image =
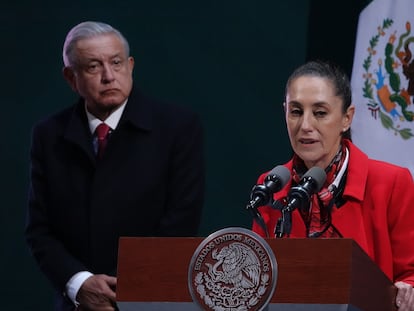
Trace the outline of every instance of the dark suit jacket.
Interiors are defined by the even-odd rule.
[[[117,128],[111,135],[103,159],[96,161],[91,136],[82,98],[76,105],[37,124],[33,129],[31,153],[31,178],[27,224],[25,233],[28,244],[41,269],[61,294],[67,282],[77,272],[85,270],[95,273],[116,274],[118,240],[119,236],[193,236],[197,234],[203,201],[204,173],[202,130],[200,122],[196,115],[182,108],[149,100],[133,89]]]

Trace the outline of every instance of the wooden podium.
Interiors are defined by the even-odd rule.
[[[267,310],[324,311],[344,310],[367,311],[396,310],[394,303],[396,290],[391,282],[352,239],[266,239],[276,257],[278,270],[276,288]],[[122,237],[119,244],[118,267],[117,301],[120,311],[143,310],[147,311],[156,310],[199,310],[198,304],[193,303],[188,287],[188,268],[194,252],[204,238],[136,238]]]

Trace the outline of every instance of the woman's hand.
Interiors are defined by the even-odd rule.
[[[397,306],[399,311],[414,311],[414,290],[413,286],[404,282],[397,282],[394,284],[397,288],[396,303]]]

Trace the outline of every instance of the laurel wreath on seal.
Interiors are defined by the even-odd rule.
[[[248,299],[250,295],[250,298],[247,302],[240,298],[240,305],[236,308],[228,308],[216,305],[214,301],[214,295],[209,295],[206,290],[206,287],[218,287],[205,273],[199,272],[195,277],[194,282],[196,286],[197,290],[200,296],[204,301],[204,303],[214,311],[226,311],[230,310],[245,311],[256,305],[265,293],[270,277],[268,274],[263,274],[261,277],[261,284],[258,289],[256,293],[252,293],[249,295],[245,293],[244,296]],[[205,278],[206,285],[204,285],[204,280]]]
[[[382,25],[377,27],[378,33],[371,38],[369,42],[368,54],[367,58],[363,62],[363,67],[365,71],[363,75],[364,79],[363,96],[369,100],[367,104],[368,108],[376,120],[376,112],[379,112],[381,122],[384,128],[394,130],[396,134],[398,133],[402,138],[406,140],[413,136],[414,136],[410,128],[406,128],[400,129],[394,126],[393,120],[385,113],[381,111],[380,106],[376,100],[374,100],[372,84],[372,75],[369,71],[372,63],[372,58],[376,53],[375,49],[378,43],[381,36],[385,36],[385,30],[389,28],[393,23],[393,19],[384,19]]]

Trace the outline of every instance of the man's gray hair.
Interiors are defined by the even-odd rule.
[[[79,24],[73,27],[69,32],[66,37],[63,48],[63,60],[65,67],[74,66],[78,63],[77,62],[76,55],[74,49],[77,41],[88,38],[94,37],[99,35],[108,34],[114,34],[120,38],[124,46],[124,48],[127,58],[129,55],[129,44],[125,37],[121,33],[121,32],[114,28],[110,25],[102,22],[87,21]]]

